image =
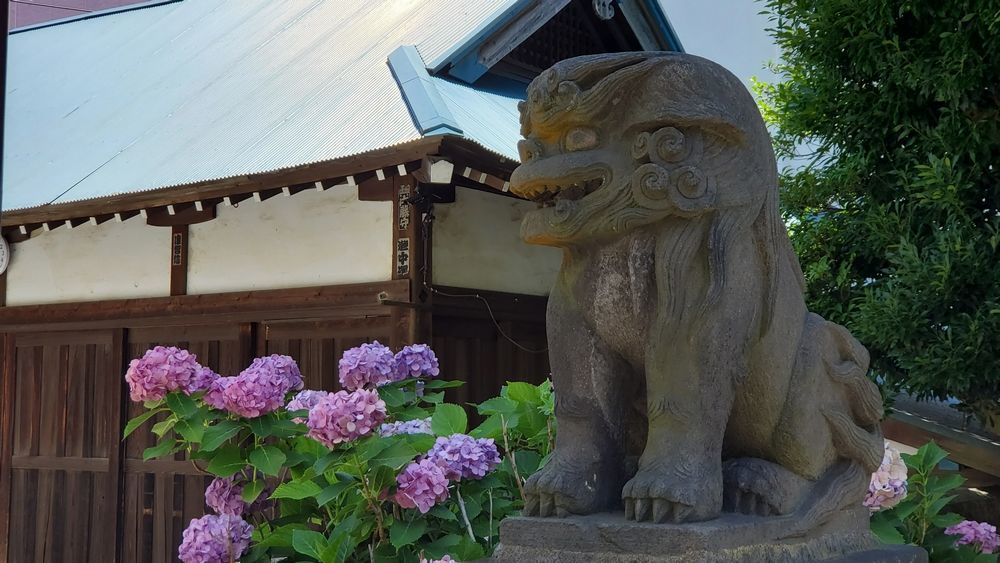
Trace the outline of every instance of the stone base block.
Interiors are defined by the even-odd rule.
[[[927,555],[924,550],[910,546],[887,546],[879,543],[869,531],[867,510],[860,508],[839,512],[825,525],[804,535],[789,537],[790,521],[787,517],[765,517],[725,514],[717,520],[680,525],[641,523],[625,520],[623,513],[614,513],[564,518],[508,518],[501,523],[500,544],[492,560],[499,563],[585,563],[635,563],[656,562],[713,563],[806,562],[811,561],[885,563],[926,563]]]

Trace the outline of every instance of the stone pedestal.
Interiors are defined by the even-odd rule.
[[[565,518],[507,518],[501,525],[501,542],[492,561],[503,563],[585,563],[634,563],[659,561],[692,563],[769,562],[805,562],[810,561],[888,563],[925,563],[928,555],[921,549],[910,546],[887,546],[879,543],[869,531],[867,510],[860,508],[840,512],[825,525],[801,536],[787,538],[790,520],[780,517],[763,517],[727,514],[713,521],[680,525],[640,523],[625,520],[623,514],[614,513]]]

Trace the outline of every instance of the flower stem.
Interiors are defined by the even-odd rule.
[[[475,536],[470,522],[468,518],[466,509],[464,501],[460,492],[460,488],[457,484],[455,488],[457,499],[462,517],[467,529],[470,539],[475,543]]]
[[[513,450],[510,448],[508,436],[507,423],[502,413],[501,416],[502,433],[504,441],[504,445],[515,479],[516,484],[520,494],[522,502],[526,504],[526,496],[521,478],[517,467],[515,454]]]

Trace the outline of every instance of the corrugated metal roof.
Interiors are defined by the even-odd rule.
[[[386,63],[386,56],[400,44],[414,44],[425,61],[438,59],[508,7],[512,0],[188,0],[35,29],[10,35],[3,200],[7,209],[27,208],[259,172],[343,157],[420,138]],[[500,154],[516,156],[516,101],[435,78],[469,138]]]

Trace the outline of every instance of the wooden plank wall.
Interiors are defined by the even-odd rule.
[[[203,494],[209,479],[179,453],[173,460],[142,461],[142,450],[156,442],[146,425],[124,442],[119,437],[126,421],[141,412],[141,406],[129,401],[122,375],[128,361],[156,345],[177,345],[193,351],[200,361],[223,375],[237,374],[255,355],[288,354],[298,361],[308,388],[338,390],[337,362],[345,349],[375,340],[388,344],[398,331],[388,305],[373,316],[367,304],[360,315],[341,309],[334,313],[317,312],[317,318],[235,321],[232,313],[204,314],[157,324],[120,322],[115,329],[107,316],[95,321],[93,329],[81,323],[72,330],[30,331],[22,327],[0,336],[4,345],[0,434],[0,563],[24,563],[70,561],[149,563],[174,562],[182,531],[190,520],[204,513]],[[508,379],[539,381],[547,375],[547,354],[523,352],[501,335],[481,305],[462,298],[453,303],[444,298],[445,307],[434,315],[434,347],[440,357],[444,377],[467,379],[468,385],[453,392],[453,401],[480,402],[494,394]],[[538,301],[531,314],[505,294],[490,295],[499,324],[527,348],[544,349],[545,341]]]

